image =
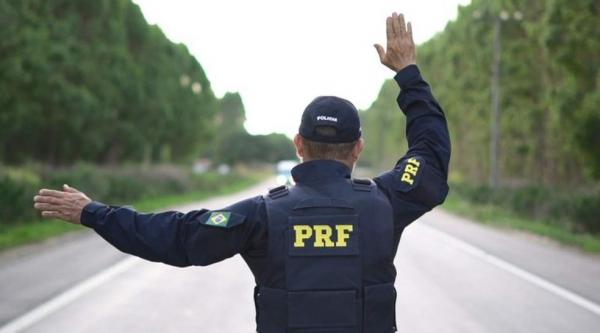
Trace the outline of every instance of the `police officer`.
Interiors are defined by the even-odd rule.
[[[35,198],[35,208],[42,211],[43,217],[58,218],[92,228],[107,241],[122,251],[145,259],[182,267],[213,264],[239,253],[249,266],[256,280],[255,297],[258,333],[300,332],[325,333],[391,332],[395,330],[395,269],[393,261],[402,232],[407,225],[443,201],[447,193],[447,175],[450,152],[450,143],[444,114],[415,64],[415,50],[410,23],[406,26],[403,16],[395,13],[387,19],[387,48],[375,45],[382,63],[397,73],[394,78],[401,88],[398,104],[407,117],[406,133],[409,149],[392,169],[371,180],[351,179],[350,174],[363,148],[358,111],[348,100],[327,96],[317,98],[306,107],[294,143],[303,162],[291,171],[297,185],[290,188],[281,187],[270,190],[268,194],[241,201],[218,211],[198,210],[187,213],[173,212],[142,214],[125,207],[108,206],[91,200],[84,194],[66,185],[62,191],[42,190]]]

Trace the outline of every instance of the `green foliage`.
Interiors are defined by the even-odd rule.
[[[572,232],[600,233],[600,193],[596,184],[600,173],[600,38],[600,2],[593,0],[570,1],[566,0],[539,1],[511,0],[473,0],[471,4],[460,8],[458,18],[446,26],[445,30],[418,48],[418,64],[447,115],[452,143],[451,178],[455,180],[450,192],[474,205],[494,205],[529,219],[548,221]],[[376,101],[362,114],[367,142],[364,161],[378,171],[391,167],[390,159],[398,157],[404,125],[394,101],[400,88],[390,79],[384,84]],[[489,175],[491,100],[490,86],[493,43],[493,19],[504,9],[511,13],[522,11],[523,20],[502,20],[501,87],[501,125],[500,165],[502,188],[495,191],[486,186]]]
[[[453,191],[451,191],[444,204],[444,208],[458,214],[472,218],[478,222],[492,225],[497,227],[523,230],[544,236],[558,241],[566,245],[576,246],[583,250],[596,253],[600,252],[600,234],[596,234],[573,232],[572,224],[566,223],[560,223],[543,219],[535,219],[519,214],[515,213],[511,210],[494,204],[485,204],[471,202],[460,196]]]
[[[0,170],[0,220],[0,231],[4,226],[22,223],[36,218],[36,212],[33,208],[33,197],[40,188],[60,188],[64,183],[74,186],[96,200],[112,204],[125,204],[144,199],[176,194],[188,193],[202,191],[209,193],[239,182],[245,177],[235,173],[227,175],[221,175],[214,173],[194,174],[189,170],[181,167],[170,165],[161,165],[152,167],[135,165],[112,167],[99,167],[88,164],[80,164],[66,168],[31,167],[25,168]]]
[[[13,164],[33,160],[58,165],[80,160],[99,162],[111,162],[170,159],[183,162],[197,155],[211,137],[210,127],[218,106],[203,69],[183,45],[175,45],[167,39],[158,27],[148,25],[138,7],[129,0],[67,1],[22,0],[18,1],[0,0],[0,106],[0,160]]]
[[[504,183],[582,184],[600,178],[600,108],[600,38],[600,2],[593,0],[570,1],[562,0],[531,2],[523,0],[474,0],[470,5],[460,8],[458,18],[447,25],[444,31],[418,48],[418,62],[447,115],[453,147],[451,170],[455,178],[485,183],[489,176],[489,153],[491,106],[490,89],[493,31],[493,16],[499,14],[502,8],[512,13],[518,9],[523,15],[522,21],[508,20],[502,22],[501,123],[500,169]],[[398,113],[393,102],[398,90],[393,81],[384,84],[377,100],[365,114],[365,134],[370,144],[366,145],[365,155],[372,166],[379,167],[377,162],[398,154],[399,134],[404,132],[404,123],[394,118]],[[389,167],[389,162],[385,161],[384,167]]]
[[[215,134],[215,143],[207,155],[212,158],[218,163],[235,164],[240,162],[244,163],[253,162],[271,163],[283,160],[295,159],[295,149],[290,139],[284,135],[274,133],[266,135],[250,135],[245,129],[243,125],[245,120],[245,109],[240,95],[236,93],[228,93],[220,100],[220,109],[217,119],[217,124],[218,130]]]
[[[237,93],[226,93],[220,101],[220,110],[217,119],[217,124],[218,122],[220,132],[235,132],[244,131],[245,114],[245,110],[241,96]]]
[[[399,111],[396,102],[399,88],[394,81],[390,80],[385,82],[376,100],[367,110],[360,113],[364,139],[366,144],[364,152],[361,155],[360,163],[366,166],[379,170],[383,170],[388,169],[395,164],[400,155],[402,150],[407,148],[404,135],[405,119],[404,115]]]
[[[160,193],[155,196],[148,197],[144,194],[145,199],[137,199],[133,203],[136,210],[144,212],[151,212],[170,207],[198,201],[211,196],[224,194],[238,191],[262,179],[262,173],[253,173],[247,174],[237,174],[226,179],[222,176],[213,173],[200,176],[196,180],[197,185],[192,191],[181,194],[164,194],[169,192]],[[34,210],[29,207],[32,203],[28,193],[23,203],[19,203],[20,214],[13,215],[25,219],[24,213],[29,213],[33,215],[20,223],[14,220],[4,223],[4,218],[0,219],[0,250],[38,241],[69,232],[83,230],[80,226],[56,220],[41,219],[33,216]],[[175,169],[171,167],[161,167],[151,172],[183,173],[181,169]],[[154,186],[146,186],[146,189],[155,188]],[[7,185],[3,184],[0,191]],[[133,195],[139,197],[139,193]],[[24,168],[18,171],[23,172]]]
[[[12,224],[23,219],[33,218],[35,213],[31,208],[32,204],[32,194],[36,192],[35,184],[22,179],[18,180],[5,176],[0,179],[0,191],[2,194],[0,197],[0,207],[3,207],[0,211],[0,221],[4,221],[3,224]]]
[[[129,0],[65,1],[22,0],[18,1],[0,0],[0,129],[0,161],[14,165],[34,161],[57,166],[83,161],[107,164],[127,162],[188,162],[204,154],[229,163],[247,160],[247,155],[232,155],[229,145],[233,138],[247,139],[244,108],[239,93],[227,93],[221,101],[215,98],[202,67],[183,45],[170,42],[158,27],[148,25],[138,7]],[[250,137],[249,144],[260,146],[262,155],[250,156],[254,159],[268,158],[293,153],[290,143],[275,137]]]
[[[295,149],[290,139],[283,134],[251,135],[244,131],[240,131],[223,138],[222,145],[216,160],[218,162],[229,164],[234,164],[238,162],[246,162],[273,163],[282,160],[286,160],[295,159]]]
[[[585,233],[600,234],[600,187],[597,187],[579,191],[549,186],[533,185],[512,188],[506,187],[495,190],[486,185],[477,185],[453,182],[451,185],[452,195],[471,203],[481,206],[493,205],[527,218],[533,219],[560,226],[565,229],[575,233]]]
[[[38,241],[69,232],[78,231],[82,230],[81,226],[59,221],[37,220],[32,222],[15,225],[0,225],[0,251],[9,248]]]

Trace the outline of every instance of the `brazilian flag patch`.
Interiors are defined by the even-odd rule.
[[[229,212],[212,212],[205,224],[215,226],[227,228],[230,218],[231,213]]]

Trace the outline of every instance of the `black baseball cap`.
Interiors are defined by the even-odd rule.
[[[355,141],[361,137],[361,129],[358,111],[352,103],[345,99],[333,96],[321,96],[314,99],[305,109],[303,113],[299,130],[300,135],[305,138],[312,141],[328,143],[345,143]],[[334,131],[319,131],[318,127],[329,127],[334,129]]]

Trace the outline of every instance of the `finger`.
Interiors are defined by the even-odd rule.
[[[56,211],[42,211],[41,214],[42,217],[47,218],[61,218],[61,216],[60,212]]]
[[[394,33],[395,36],[398,37],[400,32],[398,29],[398,13],[397,15],[395,11],[392,15],[392,26]]]
[[[384,48],[380,45],[378,44],[374,44],[374,48],[375,47],[377,51],[381,62],[383,62],[383,60],[385,57],[385,52]]]
[[[70,185],[65,184],[64,183],[63,188],[65,192],[75,193],[79,193],[80,191],[75,188],[68,186]]]
[[[386,27],[387,39],[388,45],[394,40],[395,36],[393,29],[392,21],[393,21],[392,17],[388,17],[386,20]]]
[[[36,195],[34,198],[34,202],[37,203],[48,203],[58,205],[62,203],[64,201],[60,198],[58,198],[50,196],[40,195]]]
[[[398,17],[398,34],[401,36],[405,36],[406,34],[406,26],[404,16],[405,15],[401,14]]]
[[[393,15],[392,13],[392,25],[394,28],[394,34],[396,37],[397,38],[401,36],[402,36],[402,32],[400,30],[400,26],[398,23],[398,14],[395,13],[395,11]]]
[[[43,211],[56,211],[60,208],[59,206],[47,203],[35,203],[34,206],[35,209]]]
[[[39,192],[39,194],[46,196],[50,196],[59,198],[63,198],[65,195],[65,193],[61,191],[52,190],[46,189],[41,189]]]
[[[412,28],[412,26],[411,22],[408,22],[407,25],[407,33],[409,37],[411,42],[414,44]]]

